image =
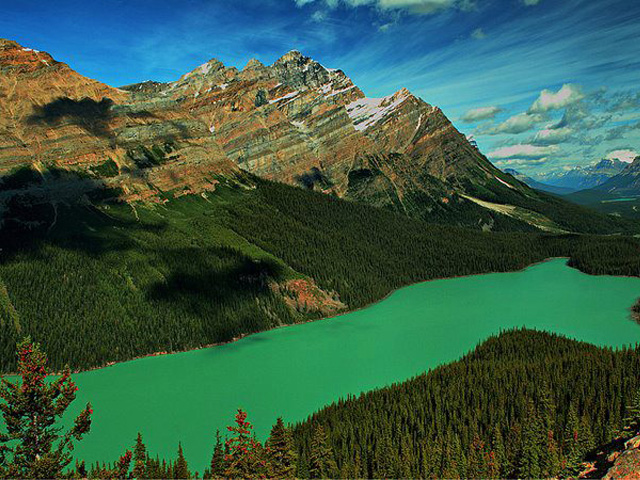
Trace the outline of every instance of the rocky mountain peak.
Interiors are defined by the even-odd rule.
[[[277,60],[274,65],[278,64],[291,63],[303,63],[310,58],[304,56],[300,51],[296,50],[291,50]]]
[[[296,50],[286,54],[268,67],[253,59],[240,71],[214,58],[171,83],[147,82],[116,89],[79,75],[64,64],[32,75],[16,69],[4,71],[5,65],[28,61],[37,62],[51,58],[6,40],[0,44],[0,90],[13,92],[7,97],[0,97],[0,129],[9,133],[0,137],[0,171],[8,171],[20,164],[36,161],[93,172],[108,159],[118,167],[108,181],[119,186],[128,201],[161,201],[159,192],[198,193],[214,188],[218,175],[233,175],[241,169],[263,177],[310,188],[420,216],[427,212],[448,210],[456,189],[464,193],[464,185],[489,185],[492,192],[521,190],[526,195],[525,186],[500,180],[498,171],[460,134],[442,112],[403,89],[383,98],[369,98],[340,70],[327,68]]]
[[[264,64],[257,59],[253,58],[248,61],[248,62],[243,69],[243,71],[247,70],[263,68],[265,67]]]
[[[226,69],[225,65],[219,60],[215,58],[213,58],[205,63],[197,67],[191,71],[181,77],[182,78],[197,76],[207,76],[211,74],[215,74],[221,70]]]
[[[48,53],[24,47],[14,41],[4,39],[0,39],[0,69],[18,69],[24,71],[32,71],[47,67],[55,66],[59,64]]]

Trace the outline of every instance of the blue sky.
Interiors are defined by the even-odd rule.
[[[533,174],[587,164],[608,156],[629,157],[640,148],[640,1],[632,0],[152,0],[25,0],[4,3],[0,20],[0,36],[49,53],[81,73],[115,86],[150,79],[169,82],[213,57],[240,68],[253,56],[268,64],[293,48],[330,67],[343,69],[369,96],[385,96],[405,87],[428,102],[440,106],[462,132],[474,135],[483,151],[499,166],[508,166]]]

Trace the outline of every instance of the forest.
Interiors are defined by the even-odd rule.
[[[212,432],[211,462],[207,465],[189,465],[179,439],[176,439],[176,458],[160,459],[145,447],[143,433],[122,449],[123,455],[112,462],[90,465],[72,456],[73,444],[90,431],[92,417],[100,414],[87,404],[66,433],[55,424],[74,400],[77,388],[68,370],[53,382],[46,382],[47,358],[40,346],[27,339],[18,345],[19,384],[3,380],[0,386],[0,402],[7,432],[0,434],[0,478],[294,478],[576,478],[596,451],[607,448],[607,444],[640,434],[640,346],[613,350],[538,331],[522,329],[508,331],[490,338],[456,362],[442,366],[407,381],[338,401],[314,414],[298,425],[287,425],[278,418],[264,444],[255,436],[248,413],[240,409],[225,433]]]
[[[47,347],[51,366],[58,372],[67,364],[75,371],[156,352],[185,350],[232,340],[238,336],[327,315],[322,302],[333,301],[344,310],[358,308],[378,300],[399,287],[424,280],[470,274],[518,270],[548,257],[567,256],[571,266],[592,274],[638,275],[640,271],[640,240],[626,236],[555,235],[539,233],[474,231],[450,225],[429,224],[384,210],[247,176],[233,181],[223,179],[215,191],[201,196],[185,195],[156,204],[127,204],[105,201],[108,191],[91,189],[84,178],[82,194],[63,202],[39,201],[26,194],[12,198],[6,206],[0,240],[0,372],[16,372],[15,344],[27,334]],[[302,302],[289,283],[302,278],[315,288],[320,305]],[[36,181],[27,176],[21,183]]]

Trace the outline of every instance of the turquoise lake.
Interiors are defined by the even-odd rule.
[[[640,341],[640,326],[630,319],[629,308],[640,295],[640,279],[587,275],[567,266],[565,259],[554,259],[519,272],[490,274],[433,281],[406,287],[368,308],[332,318],[257,334],[228,345],[172,355],[145,358],[75,375],[80,391],[74,406],[77,410],[85,401],[91,401],[95,410],[92,431],[76,448],[75,454],[89,463],[98,460],[114,461],[125,449],[133,446],[137,432],[141,431],[150,452],[168,458],[175,457],[178,441],[182,442],[192,470],[201,472],[210,460],[216,429],[225,430],[238,407],[246,408],[260,438],[264,437],[279,415],[289,422],[299,421],[338,398],[401,381],[441,364],[457,359],[490,335],[505,329],[523,326],[555,332],[599,345],[618,347]]]

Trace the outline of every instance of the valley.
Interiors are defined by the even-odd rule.
[[[524,327],[552,332],[597,345],[617,348],[640,341],[640,326],[631,320],[629,308],[638,296],[640,279],[587,275],[566,266],[566,259],[554,259],[519,272],[491,274],[428,282],[401,289],[382,301],[364,309],[334,318],[256,334],[231,344],[190,352],[137,360],[73,376],[79,387],[78,406],[90,401],[96,413],[91,433],[76,449],[75,454],[88,462],[113,460],[141,431],[150,450],[162,458],[171,458],[181,440],[189,463],[201,471],[209,460],[216,429],[224,430],[236,408],[241,407],[249,412],[259,438],[264,439],[277,416],[283,415],[286,422],[300,422],[316,410],[341,398],[400,382],[458,358],[488,337],[508,329]]]
[[[104,9],[99,2],[30,2],[35,6],[17,30],[20,5],[6,6],[0,49],[0,478],[146,479],[155,478],[602,478],[608,471],[640,476],[640,471],[640,389],[640,161],[636,149],[640,98],[626,49],[634,8],[629,4],[597,11],[586,2],[427,0],[284,0],[276,2],[162,2],[151,9],[134,0]],[[599,34],[593,45],[586,32]]]

